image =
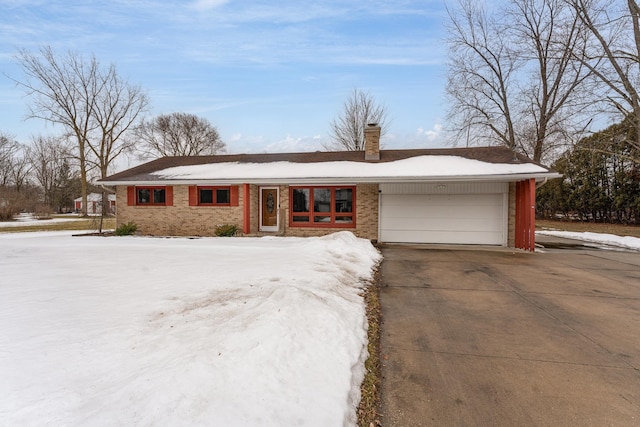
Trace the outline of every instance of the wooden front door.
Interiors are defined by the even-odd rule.
[[[278,187],[261,187],[260,192],[260,214],[261,218],[260,227],[260,231],[278,231],[279,194]]]

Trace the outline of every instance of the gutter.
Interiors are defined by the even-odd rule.
[[[108,188],[107,187],[108,184],[100,184],[101,187],[104,192],[111,194],[116,194],[116,192]]]

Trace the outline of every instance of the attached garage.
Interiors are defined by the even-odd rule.
[[[468,183],[443,182],[439,183],[380,183],[379,237],[381,242],[412,243],[463,244],[506,245],[508,236],[508,183]]]

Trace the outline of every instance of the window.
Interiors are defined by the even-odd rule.
[[[163,206],[166,204],[166,191],[165,187],[136,187],[136,205]]]
[[[173,206],[173,186],[127,186],[127,206]]]
[[[189,199],[189,206],[239,206],[239,186],[194,186],[196,185],[188,187]]]
[[[355,187],[291,187],[290,192],[290,226],[295,227],[340,227],[351,228],[355,227]]]
[[[230,187],[197,187],[198,205],[215,205],[230,206]]]

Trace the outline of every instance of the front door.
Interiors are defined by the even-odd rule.
[[[279,208],[279,191],[277,187],[260,187],[260,231],[278,231],[279,227],[279,214],[278,216]]]

